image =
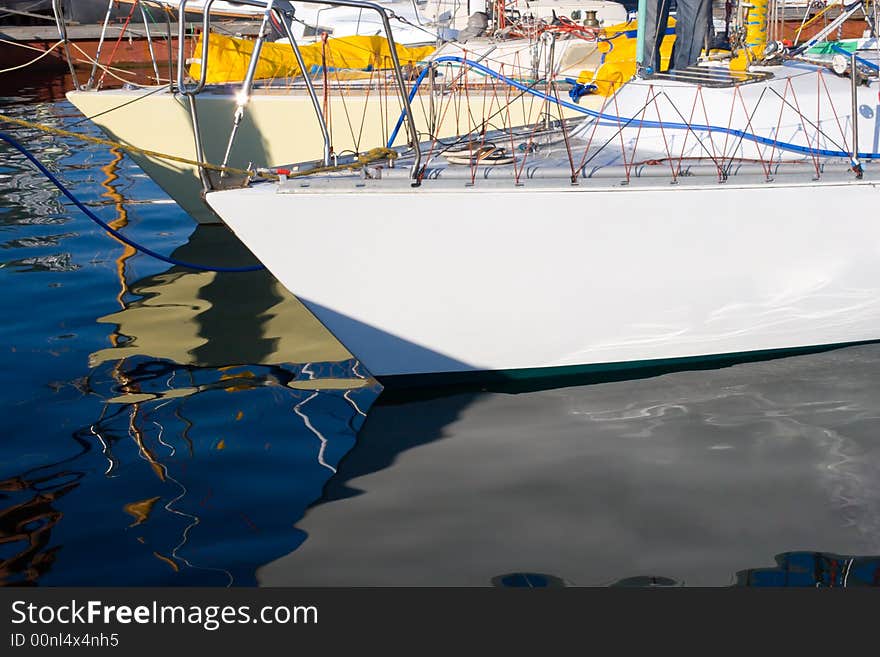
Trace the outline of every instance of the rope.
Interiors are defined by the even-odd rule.
[[[53,45],[48,49],[44,51],[40,55],[29,61],[23,64],[5,69],[0,69],[0,74],[9,72],[25,68],[35,63],[48,55],[56,48],[64,43],[62,39]]]
[[[294,172],[283,168],[250,170],[218,165],[132,146],[116,141],[84,135],[44,124],[23,120],[0,113],[0,120],[51,134],[77,139],[86,142],[161,159],[182,163],[212,171],[278,181],[278,172],[291,178],[318,173],[356,169],[380,160],[398,158],[398,153],[394,149],[379,147],[358,155],[356,161],[350,163],[322,166]]]
[[[79,52],[85,58],[77,60],[79,62],[84,62],[92,64],[98,67],[118,81],[128,84],[137,84],[121,77],[112,71],[131,76],[136,76],[135,72],[103,64],[94,59],[74,41],[70,41],[69,45]]]
[[[90,143],[106,146],[112,148],[118,148],[124,151],[195,166],[212,171],[229,173],[251,177],[258,176],[275,180],[277,176],[266,173],[257,173],[248,170],[212,164],[191,159],[141,148],[116,141],[89,136],[65,130],[44,124],[24,120],[0,114],[0,121],[4,121],[28,128],[42,131],[47,133],[76,139]]]
[[[38,52],[43,52],[45,51],[41,48],[36,47],[16,41],[0,38],[0,43],[2,43],[25,49],[32,50]]]
[[[114,75],[113,71],[133,76],[137,73],[127,70],[98,63],[92,58],[73,41],[70,41],[69,44],[83,55],[84,59],[77,59],[76,62],[85,63],[97,64],[102,70],[106,70],[112,77],[124,83],[135,84],[130,81]],[[45,54],[43,49],[14,41],[0,38],[1,43],[39,52]]]
[[[259,271],[266,268],[262,265],[256,265],[244,267],[212,267],[183,261],[167,256],[162,255],[150,249],[131,240],[102,220],[96,215],[81,201],[50,171],[30,152],[21,144],[8,134],[0,132],[0,140],[4,141],[22,154],[57,188],[78,208],[90,219],[119,241],[143,253],[166,263],[191,269],[201,271],[236,273]]]
[[[287,176],[289,178],[295,178],[320,173],[331,172],[345,170],[356,169],[378,161],[393,159],[398,158],[398,153],[394,149],[382,147],[377,147],[357,156],[356,161],[348,163],[332,165],[320,166],[299,171],[293,171],[283,168],[275,168],[273,171],[278,174]]]
[[[131,84],[135,84],[130,81],[116,75],[111,71],[115,71],[132,76],[136,75],[134,72],[98,63],[93,59],[72,40],[68,43],[83,55],[84,59],[77,59],[76,62],[96,64],[103,70],[120,82]],[[0,38],[0,43],[11,45],[42,53],[40,57],[45,56],[46,52],[42,49],[18,42]],[[26,65],[29,65],[41,58],[39,57]],[[55,48],[58,44],[54,44],[50,50]],[[16,69],[6,69],[10,71]]]

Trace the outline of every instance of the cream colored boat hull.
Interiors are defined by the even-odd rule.
[[[124,144],[192,160],[197,159],[188,102],[184,97],[154,90],[72,91],[67,94],[68,100],[112,138]],[[234,167],[273,166],[318,159],[323,155],[323,141],[310,99],[302,91],[256,93],[251,99],[236,137],[228,164]],[[548,109],[546,101],[512,90],[501,89],[492,91],[474,91],[447,96],[433,104],[439,127],[436,134],[441,138],[466,133],[487,124],[498,127],[535,124]],[[400,112],[400,103],[388,94],[355,92],[345,95],[335,93],[327,99],[334,152],[364,150],[385,144]],[[202,187],[196,166],[133,153],[132,157],[151,178],[199,223],[216,223],[220,221],[202,199]],[[231,130],[235,101],[233,93],[207,92],[197,96],[197,109],[206,161],[218,164],[222,162]],[[415,98],[413,108],[418,130],[427,133],[431,104],[426,93]],[[394,144],[403,145],[406,141],[406,132],[401,130]],[[558,116],[560,110],[554,105],[549,110],[552,116]],[[576,114],[563,108],[563,116],[567,118]],[[588,97],[581,104],[599,102]]]

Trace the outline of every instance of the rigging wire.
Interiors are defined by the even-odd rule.
[[[643,124],[645,128],[697,131],[726,134],[767,146],[773,146],[802,154],[851,159],[853,154],[842,151],[814,148],[781,141],[729,127],[706,125],[644,120]],[[498,79],[515,88],[544,100],[549,100],[565,108],[588,116],[607,125],[616,125],[622,117],[583,107],[576,104],[553,97],[518,81],[504,76],[492,69],[461,57],[445,56],[432,61],[436,63],[455,62],[466,65]],[[431,67],[427,66],[419,75],[410,91],[410,98],[414,96]],[[402,112],[387,144],[392,144],[402,125],[404,116]],[[858,157],[866,159],[880,159],[880,152],[859,152]]]

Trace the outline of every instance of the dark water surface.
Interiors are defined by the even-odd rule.
[[[196,273],[136,254],[98,229],[11,150],[0,145],[0,535],[0,583],[54,585],[338,585],[749,584],[833,585],[880,582],[880,346],[868,346],[725,368],[516,394],[473,392],[406,400],[385,397],[366,371],[269,275]],[[197,228],[128,158],[106,149],[5,125],[101,216],[142,244],[185,260],[224,265],[250,263],[250,255],[221,227]],[[98,132],[48,85],[38,81],[2,91],[0,111],[97,136]]]

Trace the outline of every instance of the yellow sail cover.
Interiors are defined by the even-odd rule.
[[[391,68],[391,55],[388,40],[380,36],[347,36],[299,46],[306,68],[310,71],[322,69],[324,65],[331,69],[364,70]],[[216,84],[240,81],[244,79],[254,47],[254,41],[212,33],[208,41],[207,70],[206,83]],[[301,74],[292,47],[286,43],[269,43],[263,44],[254,79],[268,79],[294,77]],[[435,46],[410,47],[395,44],[401,66],[413,65],[425,60],[435,51]],[[193,57],[196,61],[190,67],[189,72],[192,79],[199,79],[201,72],[200,64],[204,40],[203,34],[196,47]]]
[[[582,71],[577,80],[580,84],[591,83],[597,86],[597,93],[606,97],[612,95],[621,85],[634,77],[636,72],[636,36],[638,21],[633,21],[604,28],[605,41],[599,42],[599,48],[603,55],[602,64],[597,71],[588,70]],[[661,70],[667,70],[675,38],[674,33],[663,36],[660,49]],[[668,27],[675,27],[675,18],[669,18]]]
[[[747,10],[746,24],[745,47],[740,50],[737,55],[730,63],[730,69],[735,70],[746,70],[752,62],[761,59],[768,41],[767,26],[768,20],[769,0],[752,0],[751,4],[745,5]]]

